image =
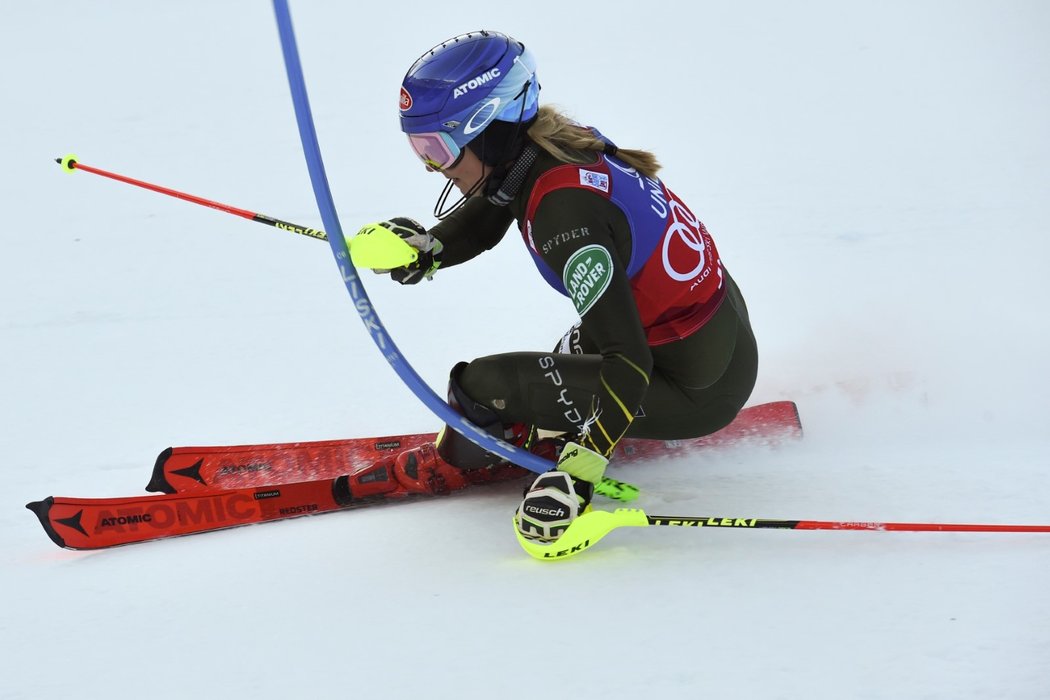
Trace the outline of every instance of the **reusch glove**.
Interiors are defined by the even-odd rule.
[[[608,460],[601,455],[570,441],[564,446],[555,469],[539,476],[527,490],[516,514],[516,520],[519,531],[526,538],[549,542],[558,539],[579,515],[585,512],[593,498],[595,485],[602,480]]]
[[[395,217],[371,226],[385,228],[400,238],[419,253],[417,260],[407,265],[391,269],[374,269],[377,274],[390,274],[391,278],[403,285],[415,284],[425,278],[431,280],[441,263],[442,243],[430,233],[418,222],[408,217]]]

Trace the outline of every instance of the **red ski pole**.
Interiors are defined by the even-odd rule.
[[[328,240],[324,231],[294,224],[265,215],[234,207],[122,175],[79,163],[73,154],[55,159],[65,171],[71,173],[75,170],[80,170],[112,179],[190,202],[222,211],[287,231],[321,240]]]
[[[801,530],[851,530],[911,532],[941,532],[1050,533],[1050,525],[965,524],[933,523],[871,522],[796,520],[695,516],[664,516],[648,515],[640,509],[621,508],[614,511],[593,510],[578,517],[557,540],[546,544],[525,538],[515,524],[515,529],[520,545],[533,557],[543,560],[555,560],[567,558],[586,550],[614,529],[621,527],[667,526],[712,529],[778,529]]]

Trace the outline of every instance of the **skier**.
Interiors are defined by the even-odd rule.
[[[429,50],[410,67],[400,89],[400,126],[423,165],[448,179],[433,212],[442,221],[430,229],[409,218],[398,217],[362,228],[360,234],[384,228],[419,251],[414,263],[381,272],[402,284],[413,284],[473,258],[496,245],[514,221],[542,277],[572,301],[580,318],[551,352],[513,352],[462,362],[451,369],[447,399],[455,410],[493,435],[557,459],[556,469],[537,477],[517,510],[518,528],[525,537],[553,541],[588,505],[617,442],[625,436],[667,440],[700,437],[728,425],[748,400],[757,375],[757,347],[743,298],[703,224],[656,175],[660,165],[650,152],[620,148],[595,129],[580,126],[553,108],[539,105],[535,59],[522,43],[496,31],[477,31],[454,37]],[[435,443],[399,455],[396,470],[399,480],[417,490],[455,489],[507,465],[446,427]],[[538,429],[562,435],[555,441],[537,439]],[[448,206],[453,186],[462,196]]]

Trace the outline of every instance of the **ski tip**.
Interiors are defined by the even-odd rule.
[[[49,497],[41,501],[31,502],[26,504],[26,508],[33,512],[38,518],[45,532],[54,543],[63,548],[67,548],[66,542],[56,531],[50,521],[50,512],[54,502],[54,497]]]
[[[54,497],[49,497],[43,500],[27,503],[25,507],[41,518],[46,518],[49,511],[54,502]]]
[[[173,452],[173,447],[168,447],[158,455],[150,480],[145,489],[147,492],[157,492],[167,494],[174,494],[176,491],[167,480],[164,470],[164,467]]]

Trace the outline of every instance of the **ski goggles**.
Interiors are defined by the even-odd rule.
[[[408,134],[409,141],[413,150],[428,168],[439,171],[455,166],[462,156],[463,149],[456,144],[451,134],[444,132],[428,132],[430,133]]]

